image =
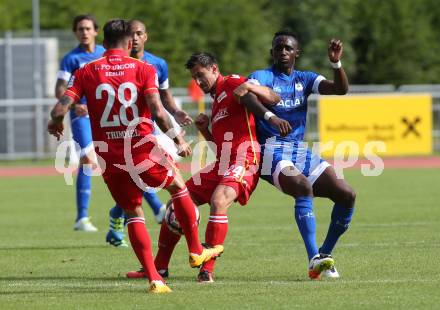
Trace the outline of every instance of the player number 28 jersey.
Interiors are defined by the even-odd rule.
[[[158,92],[157,74],[153,66],[142,61],[130,57],[121,50],[109,50],[104,53],[104,57],[89,63],[77,71],[69,82],[68,89],[65,94],[77,101],[85,94],[91,123],[93,140],[106,142],[108,146],[108,151],[101,151],[97,148],[97,152],[106,162],[109,169],[109,163],[125,163],[124,154],[124,139],[131,139],[131,146],[152,132],[152,121],[143,121],[135,126],[131,126],[140,118],[151,120],[151,115],[143,95],[150,93]],[[133,156],[140,155],[144,151],[142,147],[133,148]]]

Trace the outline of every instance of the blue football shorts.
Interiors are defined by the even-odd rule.
[[[307,177],[311,185],[314,183],[330,164],[318,155],[308,149],[307,143],[297,142],[280,142],[278,141],[273,144],[262,145],[261,150],[261,158],[260,177],[274,185],[280,190],[279,177],[281,171],[287,167],[294,167],[296,172],[302,174]]]

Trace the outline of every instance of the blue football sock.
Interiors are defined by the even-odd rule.
[[[313,257],[318,254],[318,250],[316,240],[316,222],[315,217],[313,211],[313,197],[304,196],[296,198],[295,207],[295,218],[306,248],[309,260]]]
[[[91,176],[85,174],[83,166],[81,166],[78,171],[76,183],[76,194],[77,212],[77,216],[76,221],[84,217],[88,217],[88,212],[91,190]]]
[[[122,208],[117,204],[112,208],[110,209],[109,213],[110,217],[115,218],[119,218],[124,217],[124,213]]]
[[[330,225],[328,231],[326,238],[322,246],[319,251],[324,254],[330,254],[335,246],[339,238],[348,228],[351,221],[354,210],[354,208],[348,208],[336,203],[333,208]]]
[[[155,192],[151,192],[145,191],[143,194],[144,197],[147,202],[155,215],[157,215],[159,212],[162,205],[162,204],[157,195]]]

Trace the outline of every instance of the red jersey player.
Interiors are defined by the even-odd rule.
[[[212,132],[208,130],[209,118],[204,114],[200,114],[194,122],[207,141],[213,142],[217,147],[216,161],[195,174],[186,183],[193,200],[197,205],[210,203],[210,214],[205,236],[206,244],[211,247],[223,245],[227,233],[228,225],[227,211],[234,201],[238,201],[242,206],[247,203],[258,182],[259,152],[254,117],[252,112],[261,117],[270,112],[258,101],[257,97],[268,103],[276,104],[279,100],[279,96],[267,88],[248,85],[240,87],[240,91],[234,94],[234,90],[245,82],[246,78],[237,75],[221,76],[216,59],[210,53],[198,53],[192,55],[186,64],[193,78],[205,93],[210,93],[214,99],[211,118]],[[168,264],[174,248],[180,237],[169,230],[163,222],[158,242],[159,250],[155,260],[156,267],[163,276],[168,275]],[[202,265],[198,278],[198,282],[213,282],[212,274],[214,266],[214,260],[210,260]],[[273,115],[269,121],[284,135],[290,131],[289,123]],[[141,271],[128,273],[127,277],[138,277],[143,276]]]
[[[162,106],[159,98],[156,72],[153,66],[128,56],[132,46],[132,41],[128,21],[118,19],[107,22],[104,27],[104,45],[107,49],[103,57],[87,64],[76,72],[70,81],[67,90],[51,112],[51,119],[48,124],[48,131],[59,139],[63,132],[63,119],[70,106],[85,95],[87,102],[93,137],[105,181],[115,201],[123,208],[126,215],[129,236],[132,246],[150,281],[149,291],[155,293],[166,293],[171,291],[156,270],[151,249],[151,242],[144,223],[144,215],[141,207],[144,182],[151,187],[163,187],[171,193],[176,216],[184,229],[190,255],[190,267],[197,267],[220,254],[224,249],[220,246],[208,249],[202,247],[198,238],[197,220],[193,204],[179,172],[168,155],[158,147],[152,134],[152,116],[163,131],[169,133],[179,149],[179,155],[186,156],[191,155],[191,150],[182,137],[172,133],[172,125]]]

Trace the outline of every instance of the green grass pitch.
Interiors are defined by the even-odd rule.
[[[91,213],[94,222],[101,230],[97,233],[79,233],[72,230],[75,213],[74,200],[74,187],[66,186],[62,177],[0,178],[0,309],[265,309],[440,309],[440,169],[403,170],[385,170],[380,177],[363,177],[358,170],[345,171],[346,180],[357,190],[357,207],[350,230],[343,236],[334,252],[335,261],[342,278],[337,280],[310,281],[307,277],[307,261],[304,247],[293,218],[293,202],[262,180],[247,207],[235,205],[229,211],[229,231],[225,246],[225,253],[218,261],[214,285],[200,285],[195,282],[197,271],[189,268],[185,243],[180,241],[171,263],[169,285],[175,291],[171,294],[156,296],[146,294],[147,283],[143,280],[127,280],[124,276],[126,271],[135,269],[139,266],[132,251],[113,248],[104,243],[108,220],[108,210],[113,204],[101,178],[93,178]],[[330,200],[316,199],[315,208],[318,225],[318,243],[321,244],[328,226],[331,209]],[[159,228],[146,206],[147,224],[155,250]],[[201,235],[203,235],[209,208],[202,207]],[[164,200],[168,195],[163,192],[159,194]]]

